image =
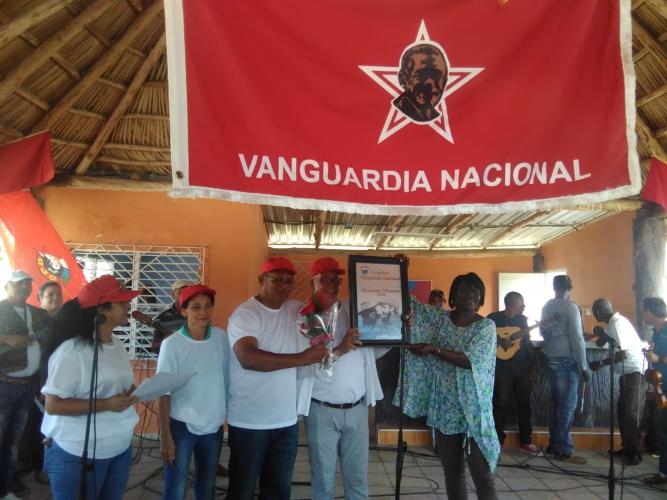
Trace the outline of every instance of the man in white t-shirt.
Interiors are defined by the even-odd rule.
[[[299,412],[307,416],[305,420],[311,468],[312,499],[329,500],[334,498],[336,491],[336,461],[340,458],[345,500],[360,500],[368,498],[368,452],[369,442],[368,405],[375,406],[376,401],[382,399],[383,395],[377,372],[375,359],[385,354],[389,349],[361,347],[357,328],[350,328],[348,303],[340,303],[341,274],[346,273],[332,257],[324,257],[312,262],[310,272],[314,292],[321,297],[323,303],[340,304],[334,332],[334,354],[336,359],[331,376],[311,367],[301,369],[303,381],[300,388],[299,401]]]
[[[619,381],[620,392],[617,409],[619,424],[621,435],[622,448],[618,453],[623,456],[625,465],[638,465],[642,459],[640,443],[641,436],[639,407],[640,401],[640,389],[643,365],[642,342],[630,321],[619,313],[614,311],[610,301],[600,297],[593,303],[592,312],[597,321],[607,324],[605,339],[612,339],[618,349],[614,357],[615,367],[620,374]],[[610,364],[610,358],[591,362],[590,370],[596,370],[603,366]]]
[[[228,500],[252,500],[258,477],[260,482],[260,498],[290,499],[292,473],[298,445],[297,408],[297,367],[321,362],[327,350],[322,344],[302,350],[296,324],[300,303],[288,299],[294,285],[295,267],[285,257],[272,257],[264,263],[259,277],[260,293],[236,308],[229,321],[228,334],[231,348],[229,397],[227,418],[229,429],[230,460],[229,471],[230,478]]]

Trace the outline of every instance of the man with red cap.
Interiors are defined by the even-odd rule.
[[[340,458],[344,489],[344,495],[347,500],[368,498],[368,451],[369,443],[368,406],[383,398],[375,360],[388,352],[385,348],[358,348],[361,344],[358,330],[350,327],[349,304],[340,301],[341,276],[346,273],[332,257],[324,257],[312,262],[310,273],[314,292],[323,298],[323,303],[340,305],[334,332],[334,363],[332,376],[321,375],[310,367],[299,370],[301,379],[298,404],[298,410],[305,418],[311,468],[312,497],[319,500],[333,499],[336,492],[336,460]]]
[[[253,500],[256,482],[260,478],[260,498],[290,499],[292,473],[298,446],[297,407],[297,367],[321,362],[326,353],[326,347],[320,345],[301,350],[296,323],[301,303],[288,299],[294,285],[295,267],[285,257],[272,257],[264,263],[259,278],[260,290],[258,294],[236,308],[228,323],[228,334],[231,348],[230,379],[227,420],[229,428],[230,461],[229,468],[230,480],[228,494],[229,500]]]

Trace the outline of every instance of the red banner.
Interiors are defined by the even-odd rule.
[[[439,213],[522,210],[607,200],[638,193],[641,184],[636,150],[630,0],[454,0],[341,0],[334,2],[255,0],[166,1],[174,194],[178,196],[210,196],[245,202],[366,213]]]
[[[37,291],[40,285],[47,281],[54,281],[61,284],[65,301],[75,297],[86,281],[81,269],[73,257],[69,249],[50,222],[45,214],[29,191],[18,192],[0,195],[0,239],[8,256],[12,268],[24,270],[34,278],[33,294],[28,302],[38,306]]]
[[[0,193],[9,193],[38,186],[46,183],[54,177],[54,169],[51,154],[51,135],[49,131],[40,133],[0,146]]]
[[[642,198],[645,200],[651,201],[660,205],[667,210],[667,165],[659,160],[652,157],[649,167],[649,171],[642,193]]]

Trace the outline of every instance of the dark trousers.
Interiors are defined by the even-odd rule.
[[[487,462],[474,439],[470,439],[464,450],[465,434],[446,435],[437,430],[437,440],[439,457],[444,469],[446,490],[448,497],[453,500],[468,500],[465,473],[464,454],[476,489],[477,498],[481,500],[496,500],[497,496],[494,481],[494,477]]]
[[[33,385],[27,384],[0,382],[0,497],[7,495],[11,489],[14,470],[17,462],[20,441],[27,421],[31,405],[34,405],[33,398]]]
[[[640,441],[641,436],[640,429],[639,406],[640,398],[639,394],[642,376],[639,372],[626,374],[619,377],[620,396],[618,401],[617,412],[621,437],[622,446],[626,456],[635,456],[641,454]]]
[[[657,420],[660,443],[659,454],[660,452],[659,467],[659,472],[663,475],[667,476],[667,408],[657,410]]]
[[[531,418],[531,383],[529,370],[507,370],[497,367],[495,378],[493,402],[493,412],[496,430],[501,445],[503,445],[506,436],[504,431],[506,424],[507,418],[516,400],[519,430],[519,441],[520,445],[530,444],[532,431]]]
[[[275,429],[257,430],[240,428],[229,425],[229,438],[230,454],[229,475],[230,479],[228,495],[228,500],[253,500],[255,487],[258,477],[260,485],[259,500],[289,500],[291,492],[291,483],[294,464],[296,459],[298,442],[298,424],[292,426]]]

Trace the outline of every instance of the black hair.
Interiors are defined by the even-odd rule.
[[[215,296],[211,294],[203,292],[200,292],[188,298],[184,303],[180,305],[180,309],[182,310],[187,308],[190,301],[199,295],[205,295],[209,297],[212,307],[215,303]]]
[[[439,297],[443,299],[444,301],[445,296],[444,291],[443,291],[439,289],[432,289],[429,295],[429,299],[433,297]]]
[[[111,308],[111,303],[105,303],[100,305],[87,308],[82,308],[76,299],[72,299],[64,304],[62,308],[56,316],[53,330],[53,334],[57,339],[61,339],[61,342],[70,338],[78,338],[92,344],[94,339],[95,327],[94,320],[98,312],[97,308],[100,307],[107,310]]]
[[[41,299],[47,288],[54,286],[57,287],[62,290],[62,288],[60,284],[56,282],[52,281],[46,281],[39,287],[38,292],[38,297],[41,301]]]
[[[667,306],[662,298],[656,297],[648,297],[643,300],[642,309],[650,313],[655,317],[663,319],[667,318]]]
[[[510,291],[505,295],[504,299],[504,303],[506,308],[511,307],[514,301],[515,301],[520,298],[523,298],[521,294],[515,291]]]
[[[569,291],[573,289],[572,280],[568,275],[558,275],[553,278],[553,287],[554,291],[561,291],[559,292]]]
[[[485,288],[484,283],[476,273],[471,272],[466,274],[456,276],[452,283],[450,288],[448,304],[452,310],[455,306],[454,300],[460,285],[465,284],[479,292],[480,297],[479,302],[479,306],[484,306]]]

